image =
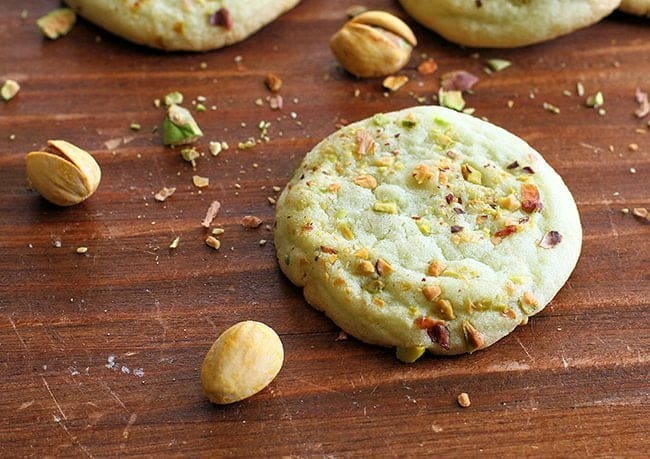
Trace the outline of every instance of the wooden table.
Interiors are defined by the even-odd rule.
[[[204,54],[162,53],[131,45],[81,20],[69,35],[55,42],[42,39],[34,20],[59,4],[54,0],[5,0],[0,18],[0,77],[18,80],[23,90],[9,103],[0,103],[0,314],[0,456],[332,456],[626,456],[642,456],[650,453],[649,378],[650,227],[620,209],[650,206],[650,138],[647,121],[634,117],[636,87],[650,92],[650,30],[648,22],[618,13],[590,28],[541,45],[511,50],[471,50],[452,45],[410,21],[420,42],[407,70],[410,82],[398,92],[384,96],[380,80],[356,80],[338,69],[328,47],[328,38],[343,22],[347,2],[309,0],[241,44]],[[538,316],[487,350],[456,358],[424,358],[411,366],[397,362],[391,350],[369,346],[352,339],[336,341],[339,330],[326,317],[310,308],[277,268],[270,229],[275,211],[266,198],[275,197],[305,153],[340,123],[416,104],[419,96],[431,101],[442,73],[462,68],[482,77],[474,93],[465,97],[477,114],[518,134],[539,150],[564,178],[578,202],[584,228],[583,254],[573,275],[554,301]],[[264,321],[280,333],[287,354],[283,370],[269,388],[244,402],[224,407],[212,406],[201,393],[199,373],[203,356],[221,331],[244,318]],[[96,194],[82,205],[61,209],[48,204],[25,186],[24,155],[59,137],[93,152],[102,168],[104,178]],[[206,135],[198,144],[206,153],[209,140],[227,141],[232,147],[217,157],[201,156],[194,171],[175,151],[162,145],[159,129],[163,114],[152,102],[175,89],[184,93],[187,102],[204,95],[208,111],[195,114]],[[213,199],[224,206],[215,223],[226,229],[218,253],[205,245],[201,219]],[[269,109],[263,80],[268,71],[282,76],[284,108],[276,112]],[[576,82],[583,82],[587,95],[603,91],[606,114],[601,116],[576,95]],[[259,137],[259,121],[270,121],[270,142],[238,152],[237,143]],[[511,59],[512,67],[491,76],[482,72],[485,58]],[[438,61],[438,74],[423,77],[414,71],[424,53]],[[266,222],[258,230],[246,230],[238,224],[243,215],[257,215]],[[396,2],[375,0],[363,3],[405,16]],[[178,190],[163,204],[152,197],[164,185]],[[192,174],[210,177],[210,186],[201,192],[191,184]],[[455,399],[461,391],[471,395],[471,408],[460,408]],[[557,115],[542,108],[544,101],[561,108]],[[167,248],[177,235],[181,239],[177,249]],[[79,246],[89,247],[85,256],[75,253]]]

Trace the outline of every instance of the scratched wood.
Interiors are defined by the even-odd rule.
[[[133,46],[80,20],[70,35],[52,43],[41,38],[33,20],[58,5],[56,0],[4,0],[0,21],[0,79],[15,78],[24,88],[14,100],[0,104],[0,365],[0,456],[104,456],[115,455],[266,456],[475,456],[643,456],[650,451],[649,375],[650,228],[619,209],[650,206],[650,136],[645,122],[633,117],[635,87],[650,91],[650,29],[647,21],[617,14],[588,29],[548,43],[516,50],[482,50],[479,58],[412,23],[420,43],[405,73],[412,79],[401,91],[384,98],[378,80],[355,80],[338,69],[327,47],[328,37],[341,25],[348,2],[309,0],[245,42],[223,50],[200,54],[167,54]],[[542,153],[566,180],[579,205],[585,233],[582,258],[567,285],[541,314],[486,351],[455,358],[425,358],[410,367],[396,361],[392,351],[365,345],[354,340],[336,341],[338,329],[321,314],[310,308],[277,268],[269,229],[245,230],[238,224],[243,215],[258,215],[271,226],[275,209],[268,203],[304,155],[342,119],[350,121],[416,104],[416,97],[429,97],[437,90],[440,73],[461,68],[482,76],[468,102],[481,115],[523,137]],[[210,406],[201,393],[198,369],[215,336],[231,324],[242,319],[262,320],[280,332],[287,353],[283,370],[270,387],[247,401],[227,407]],[[53,138],[64,138],[95,153],[104,174],[97,194],[81,205],[63,210],[51,206],[25,187],[24,155]],[[271,121],[270,142],[245,151],[228,150],[217,157],[200,157],[196,172],[160,141],[161,112],[151,101],[177,89],[189,100],[205,95],[208,111],[196,115],[207,136],[199,145],[206,151],[208,140],[225,140],[231,145],[259,135],[258,122]],[[216,223],[226,228],[219,253],[207,248],[200,223],[211,200],[224,205]],[[268,96],[262,80],[269,70],[282,76],[285,106],[279,113],[253,103]],[[601,89],[605,96],[605,117],[586,107],[574,91],[579,80],[590,95]],[[509,58],[514,66],[490,77],[482,72],[484,58]],[[439,62],[438,74],[425,77],[414,71],[424,52]],[[165,185],[178,188],[166,203],[155,202],[152,195]],[[210,178],[210,186],[200,194],[190,183],[194,173]],[[404,15],[395,2],[375,0],[364,3]],[[472,407],[462,410],[454,400],[460,392],[470,393]],[[543,110],[543,101],[559,106],[560,115]],[[118,137],[124,141],[110,152],[104,142]],[[167,247],[177,235],[182,239],[176,251]],[[74,253],[77,246],[88,246],[86,256]],[[142,125],[140,132],[128,129],[133,121]]]

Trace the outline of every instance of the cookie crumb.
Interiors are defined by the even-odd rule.
[[[471,402],[468,394],[464,392],[458,395],[457,400],[458,404],[462,407],[464,408],[468,408],[471,404]]]

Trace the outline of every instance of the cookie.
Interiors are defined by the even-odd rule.
[[[624,12],[641,16],[645,16],[650,17],[650,0],[621,0],[620,10]]]
[[[444,108],[429,106],[382,114],[350,125],[327,137],[307,154],[277,201],[275,240],[279,265],[288,278],[303,290],[307,302],[326,313],[340,328],[364,342],[398,348],[398,355],[416,355],[426,349],[435,354],[459,354],[484,348],[499,340],[547,305],[569,277],[580,254],[582,234],[579,216],[571,194],[560,177],[535,150],[519,138],[485,121]]]
[[[621,0],[436,0],[399,0],[405,10],[420,23],[438,33],[450,41],[467,46],[504,48],[522,46],[549,40],[595,23],[612,12],[619,4]]]
[[[193,0],[66,0],[67,4],[83,17],[113,33],[135,43],[170,51],[178,50],[195,51],[203,51],[223,47],[243,40],[299,3],[300,0],[260,0],[253,2],[238,0],[225,0],[215,1]]]

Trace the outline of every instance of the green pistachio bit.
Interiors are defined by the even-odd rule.
[[[462,95],[462,91],[451,90],[453,91],[447,91],[440,89],[438,94],[439,100],[439,104],[444,107],[452,109],[458,111],[462,111],[465,106],[465,101]]]
[[[200,103],[196,105],[196,108],[197,112],[205,112],[207,110],[205,105]]]
[[[377,126],[382,127],[389,123],[389,119],[385,115],[381,113],[376,113],[372,118],[373,123]]]
[[[542,105],[543,108],[549,112],[555,114],[559,114],[560,112],[560,108],[552,104],[545,102]]]
[[[511,66],[512,64],[510,61],[502,59],[490,59],[486,61],[486,63],[491,70],[495,72],[499,72]]]
[[[139,131],[141,129],[141,125],[138,123],[131,123],[130,125],[130,129],[134,131]]]
[[[463,164],[461,167],[461,171],[464,179],[469,182],[474,184],[481,185],[482,183],[482,176],[481,172],[467,164]]]
[[[595,95],[591,95],[587,97],[586,102],[586,106],[592,108],[597,108],[603,105],[604,103],[604,98],[603,94],[599,90]]]
[[[362,286],[365,290],[372,294],[376,294],[380,292],[384,289],[385,285],[384,282],[379,279],[372,279]]]
[[[376,201],[373,207],[374,211],[392,214],[397,214],[397,206],[395,202],[385,201]]]
[[[54,40],[67,34],[72,28],[76,20],[76,15],[70,8],[60,8],[52,11],[41,17],[36,21],[38,26],[44,35],[50,39]]]
[[[169,107],[163,123],[163,141],[165,145],[178,145],[191,144],[204,135],[189,111],[183,107],[173,104]]]
[[[442,127],[446,127],[449,126],[449,123],[445,120],[441,118],[435,117],[433,121],[434,121],[435,124]]]
[[[416,224],[423,235],[429,235],[431,232],[431,226],[429,221],[425,219],[421,219],[416,221]]]
[[[20,86],[15,80],[8,79],[4,83],[0,89],[0,96],[6,101],[11,100],[20,90]]]
[[[405,363],[413,363],[421,357],[424,353],[426,348],[422,346],[415,346],[411,347],[396,347],[396,355],[397,359]]]
[[[166,106],[170,106],[175,104],[178,105],[182,103],[184,98],[182,93],[181,93],[177,91],[167,94],[164,98],[164,102]]]
[[[417,121],[408,119],[405,119],[401,121],[401,123],[402,127],[407,128],[412,128],[416,126],[417,125]]]
[[[187,148],[183,148],[181,151],[181,155],[184,160],[188,162],[190,162],[194,164],[195,160],[199,158],[200,154],[194,147],[191,147]]]

